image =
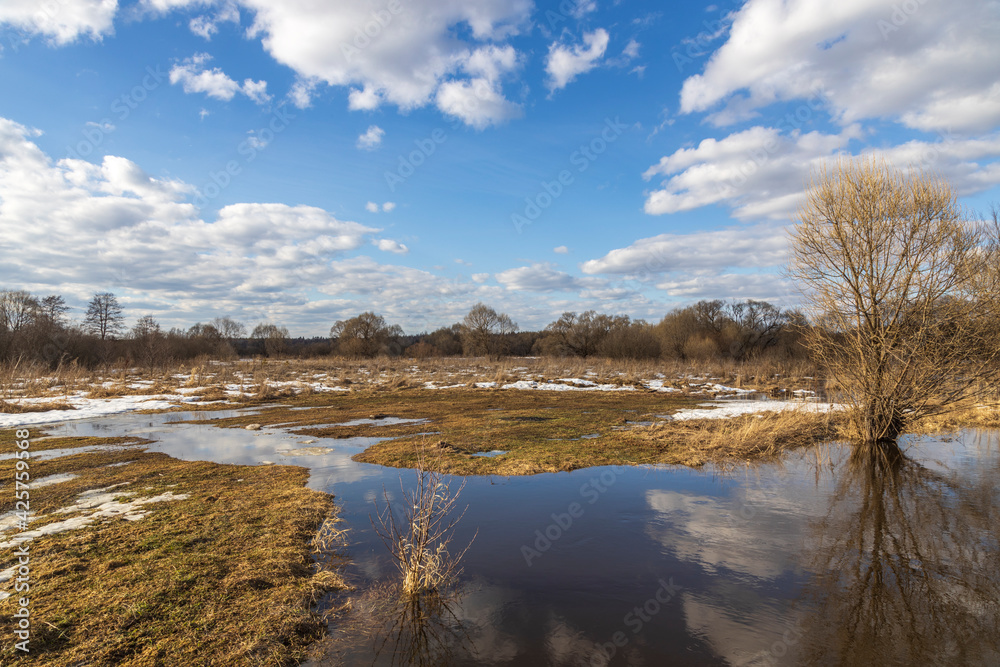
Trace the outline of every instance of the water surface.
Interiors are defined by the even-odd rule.
[[[674,467],[606,467],[514,478],[468,477],[459,504],[469,506],[454,539],[464,545],[479,531],[465,559],[460,588],[439,625],[405,624],[375,638],[332,628],[333,638],[312,664],[549,665],[1000,664],[997,641],[1000,558],[996,535],[1000,439],[996,432],[966,431],[959,437],[906,442],[907,459],[888,466],[852,461],[846,448],[834,445],[789,455],[783,463],[728,471]],[[334,494],[350,529],[349,577],[360,590],[393,578],[395,571],[369,522],[375,498],[394,500],[413,483],[415,472],[353,462],[350,458],[378,439],[298,437],[278,428],[249,431],[170,421],[230,416],[232,412],[117,415],[68,423],[48,429],[58,435],[132,435],[156,440],[149,448],[183,459],[245,464],[288,463],[311,468],[310,487]],[[323,454],[300,456],[289,453],[306,448]]]

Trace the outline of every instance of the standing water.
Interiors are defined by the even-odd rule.
[[[876,466],[852,461],[847,448],[835,445],[796,452],[778,463],[731,470],[672,467],[605,467],[513,478],[469,477],[458,504],[469,507],[455,534],[454,544],[464,546],[478,533],[462,563],[464,571],[456,593],[429,621],[423,610],[402,610],[401,621],[376,637],[335,625],[312,665],[366,664],[549,665],[1000,664],[997,603],[1000,598],[1000,553],[996,530],[1000,500],[995,482],[1000,468],[1000,434],[995,431],[966,431],[956,438],[925,438],[904,443],[905,460]],[[171,421],[206,418],[206,412],[118,416],[60,424],[48,429],[54,435],[140,436],[156,441],[148,447],[181,459],[243,464],[286,463],[311,468],[310,487],[334,494],[349,529],[349,577],[360,592],[397,575],[370,521],[376,499],[400,497],[400,484],[411,489],[416,473],[352,461],[374,438],[327,439],[296,436],[278,428],[250,431]]]

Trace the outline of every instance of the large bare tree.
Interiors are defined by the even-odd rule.
[[[517,324],[506,314],[497,312],[492,308],[482,303],[476,303],[462,321],[462,337],[464,353],[470,356],[486,356],[493,360],[498,359],[506,355],[508,350],[508,337],[517,331]]]
[[[1000,336],[996,328],[1000,311],[1000,235],[995,224],[973,219],[962,211],[950,186],[938,177],[914,171],[902,172],[880,159],[844,160],[817,173],[790,237],[790,276],[797,281],[820,326],[809,329],[808,345],[816,359],[822,363],[842,390],[852,412],[853,439],[865,443],[894,441],[914,420],[948,410],[960,400],[980,395],[997,384]]]
[[[108,292],[96,293],[89,303],[83,324],[87,330],[99,336],[101,340],[113,338],[121,333],[124,328],[123,310],[118,300],[114,294]]]
[[[337,321],[331,329],[330,336],[337,341],[339,352],[345,355],[372,358],[386,351],[390,343],[404,334],[399,325],[388,325],[383,317],[372,312],[365,312],[355,317],[347,320]]]

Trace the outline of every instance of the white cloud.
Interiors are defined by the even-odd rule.
[[[192,18],[189,23],[189,29],[195,34],[209,41],[213,35],[218,32],[218,24],[224,22],[231,22],[239,25],[240,21],[239,9],[233,4],[226,2],[214,16],[203,15]],[[170,4],[183,5],[207,4],[205,3],[172,3],[160,3],[166,5],[159,8],[162,13],[172,8]]]
[[[365,204],[365,209],[372,213],[377,213],[380,211],[388,213],[395,209],[396,205],[394,202],[384,202],[380,207],[377,203],[369,201]]]
[[[46,36],[53,44],[64,45],[75,41],[82,36],[98,41],[114,32],[113,22],[118,6],[117,0],[62,0],[57,3],[40,3],[36,0],[4,0],[0,5],[0,25],[6,24],[30,34]]]
[[[191,19],[189,23],[189,27],[192,33],[210,41],[213,34],[217,33],[218,29],[214,21],[210,18],[206,16],[199,16]]]
[[[379,250],[397,254],[406,254],[410,251],[407,246],[394,240],[386,239],[373,240],[373,244],[377,246]]]
[[[170,71],[169,78],[172,84],[181,84],[185,93],[202,93],[219,100],[230,101],[239,91],[258,104],[264,104],[272,99],[266,92],[267,81],[254,81],[248,78],[244,80],[242,86],[218,68],[207,69],[205,65],[212,57],[205,53],[199,53],[173,66]]]
[[[242,85],[241,92],[257,104],[262,105],[270,101],[272,98],[266,91],[267,84],[265,80],[257,81],[247,78]]]
[[[317,84],[317,80],[309,80],[299,79],[293,85],[289,92],[289,99],[296,108],[303,109],[308,108],[311,104],[313,94]]]
[[[385,102],[407,111],[437,101],[448,106],[442,110],[479,126],[507,118],[511,112],[509,103],[491,97],[478,104],[462,95],[464,84],[471,87],[474,76],[454,78],[467,73],[466,64],[475,69],[476,53],[484,49],[506,48],[502,43],[528,22],[533,6],[532,0],[485,0],[471,4],[462,0],[413,0],[395,5],[400,11],[367,3],[316,3],[311,0],[241,0],[241,4],[255,11],[255,22],[248,34],[261,37],[264,48],[279,62],[293,69],[300,77],[350,89],[349,102],[350,109],[372,109]],[[502,98],[497,82],[491,81],[493,93]],[[463,112],[463,102],[478,110]],[[438,91],[444,83],[450,84],[439,97]]]
[[[675,277],[656,283],[656,287],[669,296],[691,300],[712,299],[756,299],[778,304],[795,303],[796,293],[793,285],[777,273],[759,272],[755,273],[715,273],[704,275],[692,275]]]
[[[520,116],[522,107],[506,100],[501,89],[501,78],[516,69],[519,63],[516,52],[510,45],[503,47],[492,46],[475,49],[461,67],[472,78],[465,80],[452,80],[442,83],[437,92],[436,103],[441,112],[460,119],[478,130]]]
[[[756,126],[720,139],[704,139],[696,147],[679,149],[645,171],[644,179],[665,176],[660,188],[648,193],[644,211],[654,215],[686,211],[713,204],[722,204],[733,208],[735,216],[742,219],[789,219],[802,200],[810,173],[833,157],[853,155],[848,147],[852,140],[864,138],[860,128],[851,125],[836,135],[813,132],[803,134],[795,131],[785,134],[778,128]],[[932,170],[949,180],[961,195],[978,193],[1000,183],[1000,165],[994,161],[1000,156],[1000,133],[977,139],[962,139],[945,135],[938,141],[912,141],[896,146],[880,148],[878,152],[900,168],[914,167]]]
[[[169,74],[171,84],[181,84],[185,93],[204,93],[211,97],[226,101],[231,100],[239,89],[239,84],[228,76],[219,68],[208,70],[202,66],[212,58],[209,54],[199,53],[173,66]]]
[[[471,277],[474,282],[479,283],[484,283],[488,281],[490,277],[490,273],[474,273]]]
[[[810,98],[820,90],[839,122],[846,124],[868,118],[889,118],[922,130],[980,131],[993,129],[1000,121],[1000,86],[996,79],[996,63],[1000,61],[1000,14],[997,3],[965,0],[948,3],[917,2],[892,4],[863,0],[830,3],[822,0],[750,0],[735,13],[727,42],[713,54],[703,73],[686,79],[681,94],[682,113],[706,111],[725,101],[734,109],[711,117],[718,124],[735,123],[774,101]]]
[[[568,247],[564,245],[554,247],[553,252],[554,252],[558,254],[567,254],[570,252]]]
[[[368,150],[373,150],[379,147],[386,132],[377,125],[370,125],[367,130],[358,137],[356,145],[359,149]]]
[[[612,250],[603,257],[584,262],[580,269],[587,274],[614,274],[643,278],[661,274],[699,272],[703,275],[733,267],[759,268],[777,266],[785,261],[787,254],[786,232],[783,226],[757,225],[752,227],[733,227],[722,230],[694,232],[687,234],[664,234],[638,240],[624,248]]]
[[[556,269],[554,265],[547,263],[536,263],[529,266],[514,268],[496,274],[496,280],[510,290],[515,290],[532,292],[575,291],[588,287],[599,287],[604,285],[603,281],[585,278],[577,278]]]
[[[377,109],[380,104],[380,97],[376,89],[367,86],[361,89],[352,89],[349,94],[349,110],[372,110]]]
[[[550,45],[546,61],[546,72],[548,76],[547,87],[553,92],[563,88],[578,76],[595,68],[607,49],[609,35],[606,30],[600,28],[592,32],[583,34],[583,45],[568,46],[560,43],[554,43]]]

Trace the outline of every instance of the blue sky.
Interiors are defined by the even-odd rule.
[[[169,328],[227,315],[246,322],[274,321],[301,335],[326,335],[332,322],[372,309],[412,333],[456,322],[478,300],[507,312],[526,329],[544,326],[564,311],[593,309],[656,320],[672,308],[705,298],[760,298],[792,306],[797,292],[780,275],[786,236],[811,171],[840,156],[880,153],[899,166],[932,170],[951,180],[965,205],[981,211],[1000,198],[1000,84],[998,80],[1000,9],[997,2],[874,1],[762,0],[725,4],[502,0],[373,0],[318,3],[302,0],[49,0],[8,0],[0,8],[0,287],[64,294],[78,319],[89,296],[105,289],[120,296],[130,321],[148,312]]]

